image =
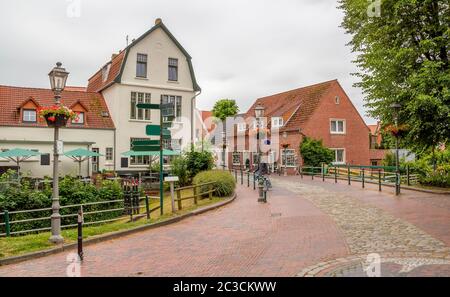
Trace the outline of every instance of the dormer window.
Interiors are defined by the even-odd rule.
[[[102,81],[105,82],[106,82],[108,78],[111,65],[111,63],[109,63],[103,67],[102,70]]]
[[[23,109],[22,112],[22,118],[23,122],[30,123],[36,123],[37,121],[37,111],[34,109]]]
[[[85,121],[85,113],[83,112],[75,112],[77,113],[77,117],[76,118],[72,120],[72,124],[80,125],[84,125]]]
[[[136,77],[141,78],[147,78],[147,54],[142,54],[138,53],[137,56],[136,73]]]
[[[335,96],[335,103],[336,105],[340,104],[340,97],[339,96]]]
[[[278,128],[283,126],[283,118],[281,117],[272,117],[271,122],[272,129],[273,128]]]

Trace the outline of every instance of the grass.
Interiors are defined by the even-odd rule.
[[[171,205],[171,200],[170,196],[165,196],[164,203],[164,213],[161,217],[160,210],[153,211],[149,220],[145,217],[131,223],[129,217],[125,217],[121,220],[111,223],[83,227],[83,238],[86,239],[95,236],[109,233],[117,231],[131,229],[135,227],[151,224],[184,214],[201,207],[219,202],[224,198],[215,197],[211,200],[207,198],[198,200],[198,205],[194,205],[194,200],[190,199],[182,201],[182,210],[178,210],[172,214]],[[55,245],[49,242],[50,232],[43,232],[43,233],[24,235],[26,236],[4,237],[0,238],[0,258],[10,257],[53,248]],[[61,232],[66,244],[76,242],[77,238],[77,228],[73,229],[66,229]],[[150,200],[150,209],[159,205],[159,200]],[[192,190],[186,190],[182,192],[182,197],[192,196]],[[140,212],[145,214],[145,206]]]

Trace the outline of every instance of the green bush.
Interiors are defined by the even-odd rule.
[[[425,177],[421,177],[420,179],[420,183],[423,184],[431,186],[439,187],[450,188],[450,174],[442,171],[437,170],[437,171],[430,174]]]
[[[178,156],[173,159],[171,163],[171,174],[179,177],[179,180],[178,185],[181,187],[188,185],[190,181],[187,160],[186,158],[182,156]]]
[[[334,152],[323,145],[322,140],[316,140],[305,136],[300,146],[300,151],[304,161],[304,164],[308,166],[318,167],[323,163],[327,164],[331,163],[334,159]]]
[[[227,171],[217,170],[212,170],[208,171],[204,171],[199,173],[195,176],[193,180],[193,184],[196,185],[212,182],[215,182],[215,190],[214,195],[220,197],[227,197],[232,195],[235,189],[236,185],[235,180],[231,173]],[[208,190],[206,185],[204,188],[202,186],[201,192],[205,192]]]
[[[207,151],[190,151],[185,154],[189,176],[191,179],[196,176],[199,172],[210,170],[213,168],[214,163],[214,159],[212,153]]]

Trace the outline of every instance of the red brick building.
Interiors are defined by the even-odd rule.
[[[300,144],[305,135],[315,139],[322,139],[325,146],[335,151],[335,164],[343,164],[366,165],[370,164],[370,130],[337,80],[330,81],[309,86],[257,99],[248,111],[240,118],[235,118],[233,135],[228,135],[228,164],[229,168],[244,166],[249,163],[251,168],[257,161],[255,117],[255,106],[264,106],[264,115],[263,126],[266,130],[268,136],[261,140],[262,162],[269,163],[271,168],[284,167],[284,160],[286,160],[288,172],[293,173],[298,165],[303,164],[299,151]],[[287,150],[283,149],[287,145]]]

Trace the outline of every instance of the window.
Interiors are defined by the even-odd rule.
[[[108,162],[109,161],[113,160],[113,148],[111,147],[107,147],[106,150],[105,154],[105,158]]]
[[[338,104],[336,105],[340,104],[340,97],[339,96],[335,96],[335,104]]]
[[[130,165],[148,165],[149,163],[150,157],[148,156],[131,156],[130,159]],[[131,148],[132,142],[138,140],[151,140],[148,138],[130,138],[130,150]]]
[[[163,122],[169,123],[168,122],[173,122],[173,119],[181,117],[181,105],[182,97],[180,96],[176,96],[162,95],[162,104],[167,104],[172,102],[173,106],[165,109],[161,112],[163,112]]]
[[[282,149],[281,152],[281,158],[282,156],[281,163],[284,167],[285,165],[285,163],[287,167],[294,167],[296,166],[295,157],[295,150],[293,149]]]
[[[182,143],[182,139],[163,139],[163,145],[164,149],[175,150],[181,150]]]
[[[241,153],[239,152],[234,152],[233,151],[232,156],[233,165],[240,165],[241,163]]]
[[[330,120],[330,133],[333,134],[345,134],[345,120]]]
[[[103,67],[102,70],[102,81],[105,82],[107,81],[111,65],[111,63],[109,63]]]
[[[138,52],[137,56],[136,73],[136,77],[145,78],[147,77],[147,55],[145,54],[139,54]]]
[[[238,123],[237,126],[237,130],[238,132],[242,132],[246,131],[246,127],[247,127],[246,123]]]
[[[23,112],[23,122],[28,122],[35,123],[37,121],[37,117],[36,110],[24,109]]]
[[[272,117],[271,122],[271,124],[272,128],[276,128],[284,126],[283,125],[283,118],[281,117]]]
[[[76,118],[71,121],[72,124],[76,124],[83,125],[85,121],[85,113],[83,112],[76,112],[77,114]]]
[[[333,162],[333,164],[345,164],[345,149],[332,149],[335,153],[335,158]]]
[[[259,154],[257,153],[253,153],[253,164],[254,166],[258,164],[259,156]]]
[[[168,76],[169,76],[168,80],[171,81],[178,81],[178,59],[170,58],[169,57],[168,68]]]
[[[147,103],[147,104],[151,103],[151,94],[149,93],[131,92],[130,115],[130,119],[135,120],[142,120],[149,121],[151,118],[151,110],[149,109],[141,109],[137,108],[137,104],[142,103]]]
[[[253,123],[253,129],[255,129],[259,127],[260,128],[265,128],[265,122],[263,118],[257,118]]]

